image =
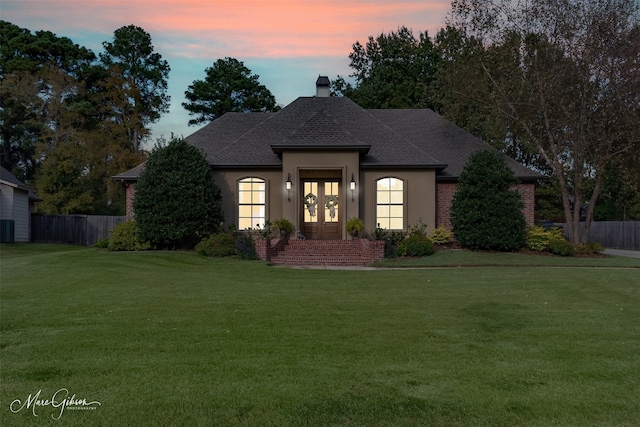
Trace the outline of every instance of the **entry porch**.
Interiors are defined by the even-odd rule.
[[[371,241],[367,239],[335,240],[311,240],[291,239],[285,237],[278,239],[256,240],[256,253],[261,260],[280,265],[303,266],[365,266],[384,259],[384,241]]]

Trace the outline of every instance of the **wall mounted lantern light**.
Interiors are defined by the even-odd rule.
[[[350,183],[350,188],[352,195],[352,201],[354,201],[354,193],[356,188],[356,184],[353,172],[352,174],[352,177]]]
[[[285,184],[286,189],[288,193],[288,201],[290,201],[290,194],[292,187],[292,183],[290,173],[288,173],[288,177]]]

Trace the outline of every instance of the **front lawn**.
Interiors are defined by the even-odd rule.
[[[112,253],[89,248],[35,245],[0,245],[1,266],[0,313],[0,425],[219,426],[425,426],[549,426],[634,426],[640,418],[640,268],[620,267],[616,258],[594,260],[591,268],[561,268],[528,265],[484,267],[358,271],[306,270],[272,267],[260,262],[205,258],[190,252]],[[31,394],[47,400],[61,388],[94,405],[69,404],[64,411],[45,402],[41,406],[19,409]],[[465,264],[464,258],[449,258],[452,266]],[[500,264],[500,254],[493,254],[490,265]]]
[[[629,267],[640,268],[640,259],[623,257],[602,255],[565,257],[558,256],[543,252],[539,253],[533,252],[516,252],[512,253],[481,251],[473,251],[461,249],[454,249],[450,250],[437,250],[434,255],[420,258],[392,258],[379,262],[377,266],[398,268],[407,267],[449,267],[462,266],[466,267],[475,266],[511,266],[534,267]]]

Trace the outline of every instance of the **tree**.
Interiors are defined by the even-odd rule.
[[[355,78],[355,87],[348,83],[340,75],[332,84],[333,94],[347,96],[363,108],[423,108],[431,105],[429,86],[434,77],[439,57],[427,32],[422,33],[416,38],[411,30],[402,26],[398,31],[376,37],[370,36],[365,46],[357,42],[353,46],[353,51],[348,55],[351,61],[350,66],[355,72],[350,76]]]
[[[188,121],[190,126],[211,121],[228,112],[271,112],[277,109],[274,96],[264,85],[260,84],[258,75],[252,75],[250,70],[239,60],[227,57],[214,62],[212,67],[205,69],[206,76],[204,80],[195,80],[185,92],[185,96],[190,102],[182,103],[183,107],[195,118]]]
[[[433,98],[433,108],[440,114],[499,150],[527,166],[546,172],[544,162],[540,160],[541,155],[520,149],[522,136],[517,130],[510,126],[510,122],[502,114],[491,107],[491,103],[486,101],[491,97],[491,80],[487,77],[482,65],[478,58],[485,54],[485,49],[480,40],[469,36],[455,28],[449,26],[437,32],[434,44],[440,58],[434,80],[430,83],[430,91]]]
[[[30,106],[37,106],[38,110],[43,111],[43,106],[46,102],[49,88],[45,80],[46,76],[55,76],[64,75],[68,81],[79,79],[95,59],[95,54],[89,50],[74,43],[66,37],[59,37],[49,31],[38,31],[34,34],[30,31],[5,21],[0,21],[0,135],[2,146],[2,165],[24,181],[31,182],[36,172],[38,161],[36,154],[36,143],[46,124],[40,121],[36,113]],[[74,95],[68,92],[67,97]],[[49,71],[56,70],[55,74]]]
[[[193,248],[197,242],[215,232],[223,221],[221,202],[221,193],[214,181],[208,164],[198,149],[190,145],[184,139],[173,139],[165,146],[156,146],[149,156],[144,170],[138,180],[134,202],[134,210],[142,241],[149,241],[158,247],[182,247]]]
[[[110,178],[143,162],[147,156],[144,151],[132,149],[130,142],[136,132],[140,135],[146,135],[147,131],[140,121],[140,117],[134,112],[128,100],[136,96],[137,89],[129,85],[117,65],[104,70],[105,74],[93,84],[89,98],[93,110],[90,118],[93,122],[85,137],[85,141],[89,149],[88,153],[89,173],[92,183],[92,189],[94,197],[94,214],[119,215],[125,210],[125,197],[123,185]]]
[[[118,66],[122,75],[135,91],[135,95],[129,99],[132,109],[138,117],[137,121],[147,130],[149,125],[158,121],[162,113],[168,112],[170,97],[167,93],[167,80],[170,69],[168,62],[158,53],[154,53],[154,48],[151,42],[151,37],[144,29],[130,24],[115,31],[113,42],[104,42],[103,46],[106,51],[99,56],[106,67]],[[134,151],[138,150],[141,142],[148,132],[142,132],[135,130],[130,137],[131,146]]]
[[[78,213],[121,214],[124,210],[125,195],[122,187],[110,177],[143,162],[146,156],[143,152],[131,150],[129,141],[134,133],[144,136],[147,132],[129,101],[140,97],[137,87],[131,84],[118,64],[105,67],[95,62],[96,57],[91,51],[75,44],[70,40],[45,31],[31,32],[6,22],[0,22],[2,37],[0,64],[2,70],[0,85],[0,131],[2,135],[3,150],[2,163],[16,175],[36,188],[43,202],[38,204],[38,210],[47,213]]]
[[[523,204],[520,193],[512,187],[518,182],[500,154],[494,151],[484,150],[475,153],[470,157],[461,174],[457,190],[452,199],[451,214],[451,221],[456,239],[464,246],[474,250],[482,250],[514,251],[523,247],[526,241],[526,221],[522,212]]]
[[[558,181],[570,240],[575,244],[585,242],[606,174],[617,157],[640,150],[640,58],[640,31],[639,8],[635,0],[600,0],[587,2],[576,0],[453,0],[449,24],[468,36],[480,41],[485,49],[477,58],[490,85],[490,92],[484,99],[494,112],[503,116],[517,138],[517,149],[540,157]],[[585,223],[581,226],[581,207],[586,204]],[[469,93],[471,97],[477,97],[479,93]]]

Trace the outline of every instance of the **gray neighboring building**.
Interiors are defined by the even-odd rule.
[[[31,215],[34,211],[34,204],[41,200],[30,187],[26,186],[4,167],[0,167],[0,214],[2,238],[2,242],[29,242],[31,233]]]

